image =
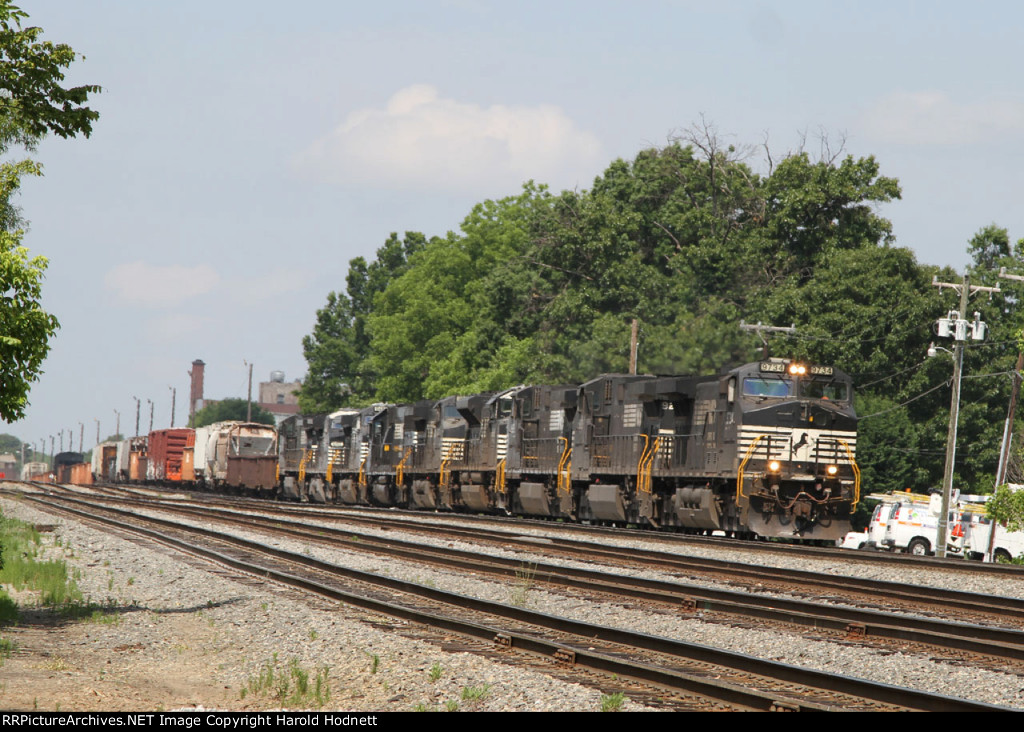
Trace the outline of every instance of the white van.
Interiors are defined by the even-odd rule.
[[[921,556],[933,555],[938,539],[939,518],[941,511],[941,494],[924,495],[907,493],[894,495],[877,507],[868,531],[872,541],[880,548]],[[963,519],[963,507],[957,506],[949,511],[947,518],[947,555],[963,555],[968,522]],[[953,497],[954,502],[960,497],[956,492]]]
[[[988,517],[983,515],[972,516],[967,539],[969,556],[975,559],[982,559],[987,558],[993,523]],[[1018,531],[1012,532],[997,523],[993,555],[996,562],[1007,561],[1024,554],[1024,532]]]

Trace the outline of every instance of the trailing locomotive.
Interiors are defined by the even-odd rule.
[[[860,496],[860,476],[855,459],[856,427],[851,379],[837,369],[772,359],[744,365],[716,376],[603,375],[584,384],[518,386],[504,391],[402,405],[388,404],[290,418],[281,425],[277,488],[282,497],[300,500],[525,515],[708,532],[831,541],[849,531],[851,514]]]

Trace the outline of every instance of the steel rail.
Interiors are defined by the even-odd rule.
[[[712,664],[763,677],[814,688],[829,694],[844,694],[899,708],[935,711],[1006,711],[1001,707],[782,664],[695,644],[613,628],[588,624],[465,596],[365,572],[337,567],[313,558],[212,531],[183,526],[173,522],[107,507],[100,509],[119,516],[196,533],[308,567],[416,595],[440,602],[579,636],[587,649],[597,640],[663,654],[679,660]],[[597,653],[512,632],[431,614],[327,587],[307,579],[242,562],[224,554],[189,544],[159,532],[100,517],[65,505],[54,505],[53,501],[90,505],[83,499],[49,496],[49,501],[38,497],[24,496],[32,502],[131,531],[244,571],[267,577],[351,604],[476,637],[490,637],[529,650],[533,643],[547,649],[543,652],[566,659],[568,653],[577,665],[585,661],[593,669],[606,671],[655,684],[681,683],[687,686],[706,683],[700,678],[668,669],[631,664],[608,654]],[[833,706],[788,698],[776,692],[767,693],[737,689],[731,684],[722,692],[731,696],[743,692],[748,700],[759,699],[759,704],[749,708],[768,709],[778,708],[829,709]],[[719,684],[710,685],[707,695],[721,688]]]

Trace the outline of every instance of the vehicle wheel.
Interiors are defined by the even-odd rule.
[[[1012,557],[1010,553],[1005,549],[1001,548],[997,548],[994,552],[994,561],[998,563],[1009,563],[1012,561]]]
[[[926,556],[930,554],[930,544],[926,539],[920,538],[914,538],[909,544],[906,553],[917,556]]]

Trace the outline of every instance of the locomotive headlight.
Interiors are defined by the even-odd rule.
[[[807,371],[806,366],[801,364],[792,363],[789,367],[789,373],[793,375],[805,375]]]
[[[782,465],[777,460],[773,460],[768,463],[768,468],[769,472],[778,473]]]
[[[834,465],[828,465],[826,469],[827,476],[834,477],[838,474],[838,466]]]

